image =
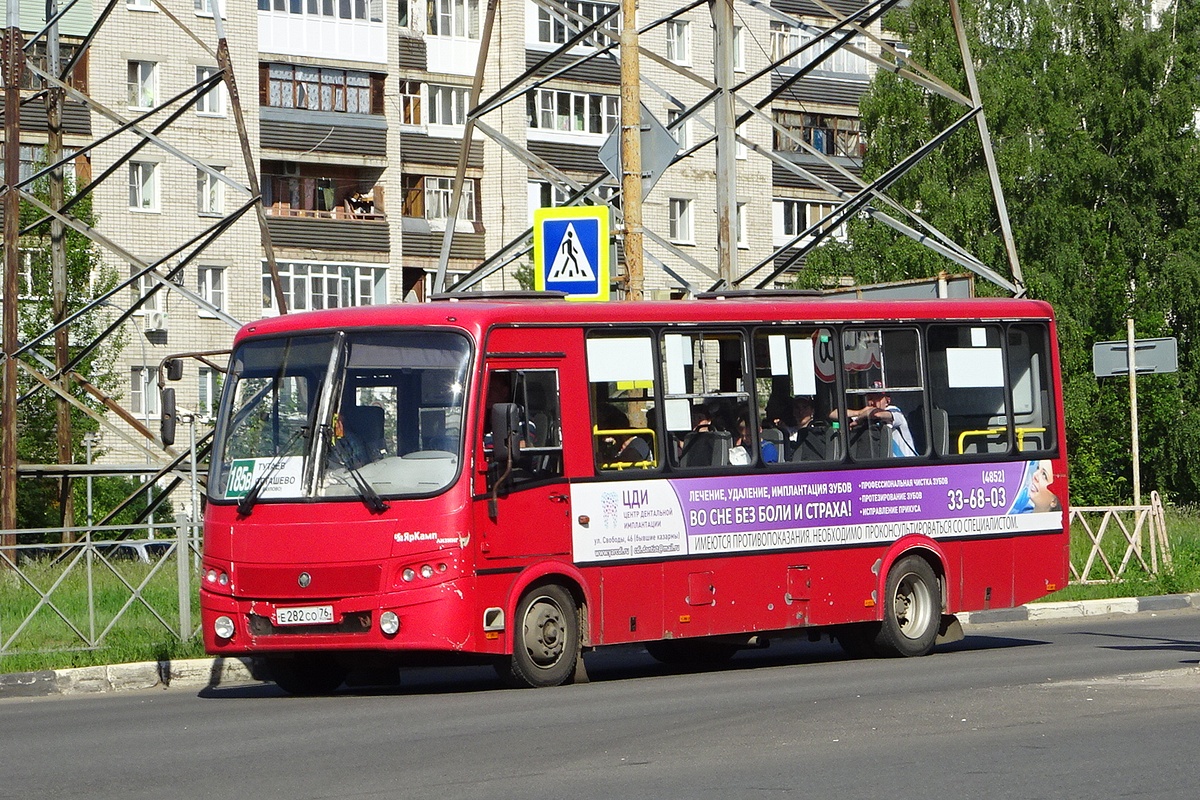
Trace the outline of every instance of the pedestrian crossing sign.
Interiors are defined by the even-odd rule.
[[[534,209],[534,231],[535,290],[566,292],[568,300],[608,300],[610,270],[609,223],[610,211],[608,206],[573,206]]]

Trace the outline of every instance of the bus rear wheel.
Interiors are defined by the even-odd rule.
[[[918,555],[909,555],[898,560],[889,572],[886,586],[884,614],[875,642],[876,648],[882,655],[909,657],[926,655],[931,651],[938,635],[942,606],[940,582],[928,561]]]
[[[515,632],[512,656],[503,660],[497,667],[502,678],[511,685],[536,688],[562,685],[573,678],[581,649],[578,608],[570,592],[558,584],[543,584],[528,590],[518,603],[516,616],[519,626]]]
[[[322,655],[307,655],[290,658],[277,657],[265,659],[269,676],[283,690],[293,695],[308,696],[330,694],[343,683],[348,673],[347,669],[331,657]]]

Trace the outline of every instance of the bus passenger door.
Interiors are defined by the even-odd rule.
[[[485,400],[477,433],[473,516],[481,554],[487,559],[499,559],[570,555],[571,539],[569,492],[565,476],[560,399],[560,360],[544,356],[517,361],[489,360],[485,377]],[[494,403],[512,403],[518,407],[520,451],[510,462],[493,458],[490,412]]]

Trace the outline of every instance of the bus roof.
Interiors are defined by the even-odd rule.
[[[914,320],[1053,319],[1052,307],[1043,301],[996,298],[921,300],[854,300],[769,296],[758,298],[715,299],[600,303],[534,299],[474,298],[426,303],[364,306],[318,311],[298,312],[248,323],[238,332],[235,342],[245,337],[344,328],[415,326],[449,326],[477,332],[499,324],[581,325],[603,324],[718,323],[823,322],[858,321],[900,322]]]

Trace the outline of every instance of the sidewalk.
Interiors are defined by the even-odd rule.
[[[262,682],[255,674],[254,659],[201,658],[177,661],[146,662],[8,674],[0,676],[0,698],[77,694],[168,688],[202,689]],[[959,613],[958,618],[965,625],[1072,618],[1118,614],[1132,614],[1187,609],[1200,609],[1200,593],[1187,594],[1032,604],[1015,608]]]

